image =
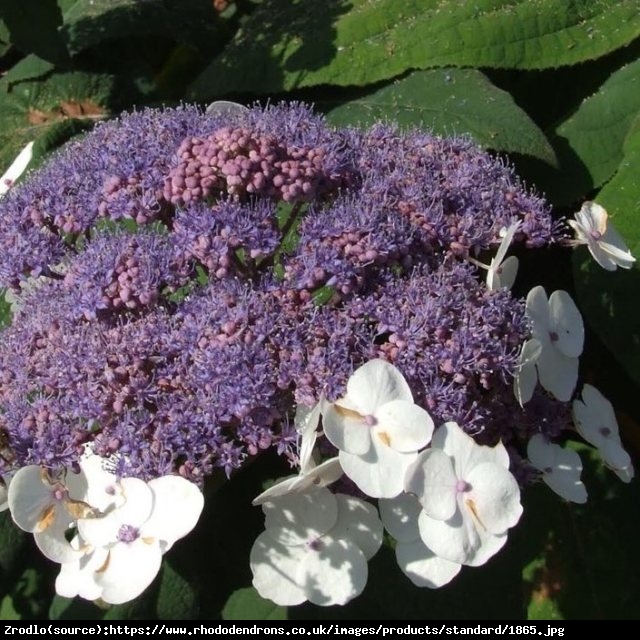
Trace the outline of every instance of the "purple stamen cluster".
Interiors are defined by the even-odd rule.
[[[321,147],[313,148],[286,146],[274,136],[261,135],[245,127],[223,127],[206,138],[195,137],[184,140],[178,149],[178,164],[170,170],[164,186],[164,197],[172,203],[181,206],[187,203],[209,198],[214,195],[225,194],[239,198],[255,195],[290,202],[313,199],[327,186],[326,171],[324,165],[325,150]]]
[[[515,461],[529,436],[540,431],[553,438],[570,423],[568,407],[538,392],[522,410],[512,392],[518,352],[530,334],[522,302],[505,289],[489,292],[478,269],[466,259],[499,246],[501,229],[519,220],[515,242],[528,247],[540,247],[563,237],[545,202],[524,189],[507,166],[461,138],[441,139],[419,131],[402,133],[390,126],[335,130],[303,104],[283,104],[226,115],[207,115],[194,108],[141,111],[108,122],[63,149],[0,202],[0,282],[17,290],[24,279],[45,276],[20,297],[21,307],[0,341],[0,474],[31,463],[54,469],[76,463],[88,442],[96,453],[117,461],[118,473],[147,479],[176,472],[198,483],[218,468],[229,474],[249,457],[270,448],[294,460],[296,435],[293,425],[296,404],[313,405],[322,394],[332,401],[344,395],[348,377],[363,363],[379,356],[396,365],[407,379],[417,402],[430,412],[436,423],[454,419],[482,444],[508,443]]]

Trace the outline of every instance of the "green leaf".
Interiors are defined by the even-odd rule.
[[[640,111],[640,59],[623,67],[611,75],[595,94],[584,100],[576,112],[559,126],[552,141],[557,148],[560,169],[557,175],[557,185],[553,192],[557,194],[556,203],[569,204],[579,199],[592,190],[601,186],[612,177],[623,159],[623,142],[635,117]]]
[[[236,590],[230,597],[226,603],[222,612],[222,618],[225,620],[288,620],[287,608],[279,606],[268,600],[263,599],[253,587]]]
[[[21,561],[21,554],[26,542],[26,536],[15,524],[11,518],[8,511],[0,513],[0,577],[10,574],[17,568]]]
[[[473,69],[455,69],[451,68],[415,72],[359,99],[347,103],[331,111],[328,115],[329,121],[336,125],[355,124],[369,125],[378,120],[392,119],[404,126],[423,126],[440,135],[469,134],[481,145],[491,149],[530,155],[551,163],[555,162],[554,152],[543,133],[524,111],[517,106],[509,94],[493,85],[481,72]]]
[[[0,0],[0,14],[10,33],[11,42],[19,49],[25,53],[33,53],[40,57],[57,64],[63,63],[68,60],[68,53],[63,39],[58,29],[62,22],[62,15],[56,0],[4,0]]]
[[[0,620],[18,620],[22,619],[20,614],[16,610],[14,606],[12,598],[10,595],[6,595],[0,602]]]
[[[43,80],[21,82],[11,89],[4,80],[0,80],[0,168],[3,173],[26,143],[45,135],[55,125],[61,122],[74,119],[92,123],[107,116],[113,92],[114,82],[111,76],[78,72],[55,74]]]
[[[603,0],[596,2],[581,0],[482,0],[473,3],[456,0],[416,0],[399,4],[396,0],[352,0],[348,3],[341,0],[265,0],[248,18],[230,45],[208,66],[191,87],[189,97],[200,101],[231,92],[268,93],[322,84],[363,86],[400,75],[410,69],[450,66],[531,69],[551,68],[591,60],[628,44],[640,34],[639,0]]]
[[[55,65],[34,55],[28,55],[10,68],[3,78],[9,87],[16,83],[26,80],[33,80],[44,76],[51,73],[55,69]]]
[[[70,599],[55,595],[52,600],[49,610],[48,616],[50,620],[101,620],[106,612],[93,603],[79,598]]]
[[[186,579],[177,572],[165,558],[163,565],[157,601],[157,618],[161,620],[193,620],[197,611],[197,596],[195,591]]]
[[[638,261],[630,271],[619,269],[615,272],[607,272],[598,266],[585,248],[581,247],[574,255],[574,274],[580,305],[587,321],[631,377],[640,385],[640,325],[637,314],[637,295],[640,290],[640,269]],[[607,209],[611,221],[622,235],[635,258],[640,261],[640,150],[640,114],[631,126],[622,148],[624,155],[617,172],[601,191],[597,198],[598,202]]]
[[[218,26],[218,15],[211,3],[200,0],[146,0],[142,3],[138,0],[77,0],[69,10],[65,12],[63,29],[70,52],[74,54],[92,47],[107,40],[127,38],[137,38],[148,35],[160,35],[172,36],[190,43],[207,47]]]

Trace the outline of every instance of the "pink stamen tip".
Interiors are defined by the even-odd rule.
[[[364,416],[364,422],[369,426],[373,426],[377,424],[377,420],[374,415],[369,414],[369,415]]]

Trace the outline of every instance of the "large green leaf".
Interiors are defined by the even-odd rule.
[[[134,38],[147,35],[171,35],[191,42],[195,45],[206,45],[208,39],[214,36],[219,16],[209,0],[146,0],[142,3],[138,0],[77,0],[64,15],[64,23],[62,30],[65,35],[71,53],[77,53],[105,41],[120,38]]]
[[[473,3],[456,0],[416,0],[399,3],[395,0],[266,0],[251,15],[230,45],[213,61],[191,87],[191,97],[200,100],[231,92],[270,93],[294,88],[324,84],[361,86],[397,76],[410,69],[443,66],[462,66],[529,69],[550,68],[594,59],[629,43],[640,34],[640,0],[479,0]]]
[[[194,619],[197,611],[197,596],[195,590],[187,580],[175,570],[165,558],[163,564],[156,606],[157,618],[161,620],[183,620]]]
[[[560,204],[569,204],[578,200],[595,188],[602,186],[615,173],[623,158],[623,143],[633,120],[640,111],[640,60],[636,60],[613,73],[601,86],[595,94],[586,98],[572,116],[559,125],[551,139],[558,155],[559,167],[548,187],[550,197]]]
[[[108,116],[114,85],[112,76],[79,72],[57,73],[45,79],[18,83],[10,87],[4,79],[0,83],[0,168],[3,172],[27,142],[46,135],[52,128],[67,120],[76,119],[87,122],[91,122]]]
[[[328,115],[329,121],[337,125],[354,124],[368,125],[378,120],[391,119],[403,126],[423,126],[441,135],[469,134],[482,146],[497,150],[531,155],[551,163],[555,162],[554,152],[543,133],[521,108],[517,106],[509,94],[493,85],[481,72],[473,69],[459,69],[451,68],[415,72],[366,96],[333,109]]]
[[[231,596],[225,605],[222,614],[223,620],[288,620],[287,608],[279,606],[270,601],[263,599],[253,587],[249,587],[236,590]]]
[[[69,58],[64,41],[58,29],[62,22],[62,15],[56,0],[0,0],[0,14],[9,32],[11,41],[17,48],[26,53],[33,53],[44,59],[57,63],[63,63]]]
[[[599,267],[583,247],[574,257],[574,270],[577,290],[582,309],[588,322],[633,379],[640,384],[640,322],[638,318],[637,297],[640,290],[640,268],[637,261],[634,268],[628,271],[606,272]],[[633,255],[640,261],[640,160],[640,115],[632,125],[622,147],[623,157],[617,172],[601,191],[597,199],[610,213],[612,222],[624,237]]]

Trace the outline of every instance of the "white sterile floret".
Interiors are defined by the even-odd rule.
[[[535,365],[540,356],[542,349],[541,343],[536,338],[531,338],[525,342],[519,355],[517,367],[514,379],[514,393],[521,406],[528,402],[531,398],[538,380],[537,370]]]
[[[230,116],[242,116],[249,112],[249,109],[245,106],[231,101],[219,100],[220,101],[215,101],[209,104],[205,111],[206,115],[213,115],[229,117]]]
[[[346,396],[325,407],[323,414],[324,432],[331,443],[339,449],[339,458],[343,471],[368,496],[380,498],[393,498],[402,492],[405,471],[415,459],[418,451],[429,443],[434,427],[432,419],[426,411],[415,404],[408,384],[398,369],[385,361],[377,359],[367,363],[354,372],[348,381]]]
[[[12,479],[8,489],[7,499],[12,518],[17,525],[25,531],[33,533],[37,545],[46,557],[56,562],[67,562],[75,559],[82,553],[70,545],[66,538],[67,531],[75,522],[78,517],[85,515],[91,511],[90,506],[79,500],[80,496],[71,494],[65,482],[65,474],[54,478],[49,472],[37,465],[29,465],[18,470]]]
[[[543,387],[561,401],[569,401],[577,384],[578,370],[578,356],[582,353],[584,342],[584,327],[582,318],[575,304],[567,292],[562,290],[554,291],[548,299],[543,286],[537,286],[530,291],[526,300],[526,314],[531,321],[533,338],[539,341],[541,349],[535,363],[540,383]]]
[[[421,538],[418,523],[421,507],[415,496],[404,493],[393,499],[380,499],[379,504],[380,516],[385,528],[396,541],[395,551],[396,559],[401,570],[411,581],[415,585],[419,587],[438,588],[450,582],[460,571],[462,565],[438,557],[427,547]]]
[[[59,593],[66,596],[97,597],[110,604],[121,604],[138,596],[154,579],[160,567],[162,555],[179,539],[185,536],[195,526],[202,510],[204,502],[202,494],[196,485],[179,476],[165,476],[147,482],[135,478],[124,478],[119,483],[125,501],[101,517],[78,519],[77,526],[82,544],[89,550],[85,555],[72,563],[64,564],[56,584]]]
[[[254,507],[274,498],[292,493],[303,493],[313,486],[323,487],[333,483],[342,476],[343,472],[337,457],[327,460],[316,466],[313,456],[314,447],[319,433],[317,429],[324,398],[319,401],[313,408],[298,407],[295,419],[296,428],[300,434],[299,459],[300,471],[298,475],[282,479],[255,498],[252,503]]]
[[[482,565],[506,543],[508,529],[517,523],[522,513],[519,487],[509,469],[509,458],[505,447],[500,443],[494,447],[480,446],[454,422],[447,422],[434,433],[431,449],[422,452],[406,475],[405,490],[416,495],[423,509],[418,520],[421,539],[436,555],[449,561],[472,566]]]
[[[633,468],[629,454],[623,448],[620,438],[618,425],[613,407],[609,401],[593,386],[585,384],[582,391],[582,399],[576,399],[573,403],[573,410],[574,422],[577,430],[584,439],[598,449],[601,456],[606,465],[612,468],[623,481],[629,482],[633,477]]]
[[[494,291],[504,287],[511,289],[515,281],[518,268],[518,259],[514,256],[505,259],[506,254],[512,242],[514,234],[518,229],[520,225],[519,221],[511,224],[506,230],[495,256],[491,261],[488,270],[486,282],[489,290]]]
[[[344,604],[361,593],[366,584],[368,576],[367,562],[381,546],[383,528],[374,507],[356,498],[339,494],[335,495],[325,488],[315,488],[305,493],[287,495],[261,505],[265,514],[265,530],[255,541],[250,554],[250,563],[253,575],[253,584],[260,595],[282,606],[293,606],[308,600],[317,605],[324,606]]]
[[[607,211],[599,204],[590,201],[583,203],[581,210],[575,214],[576,221],[568,221],[576,233],[576,237],[572,244],[586,244],[593,257],[600,266],[609,271],[615,271],[618,266],[625,269],[630,269],[635,261],[623,239],[610,222]]]
[[[579,503],[584,503],[588,500],[586,488],[580,478],[583,467],[578,453],[550,442],[541,434],[536,434],[530,440],[527,447],[527,453],[531,465],[542,472],[542,479],[553,491],[568,501]]]
[[[24,147],[7,170],[0,179],[0,197],[2,197],[13,185],[26,169],[33,156],[33,147],[34,143],[32,140]]]

